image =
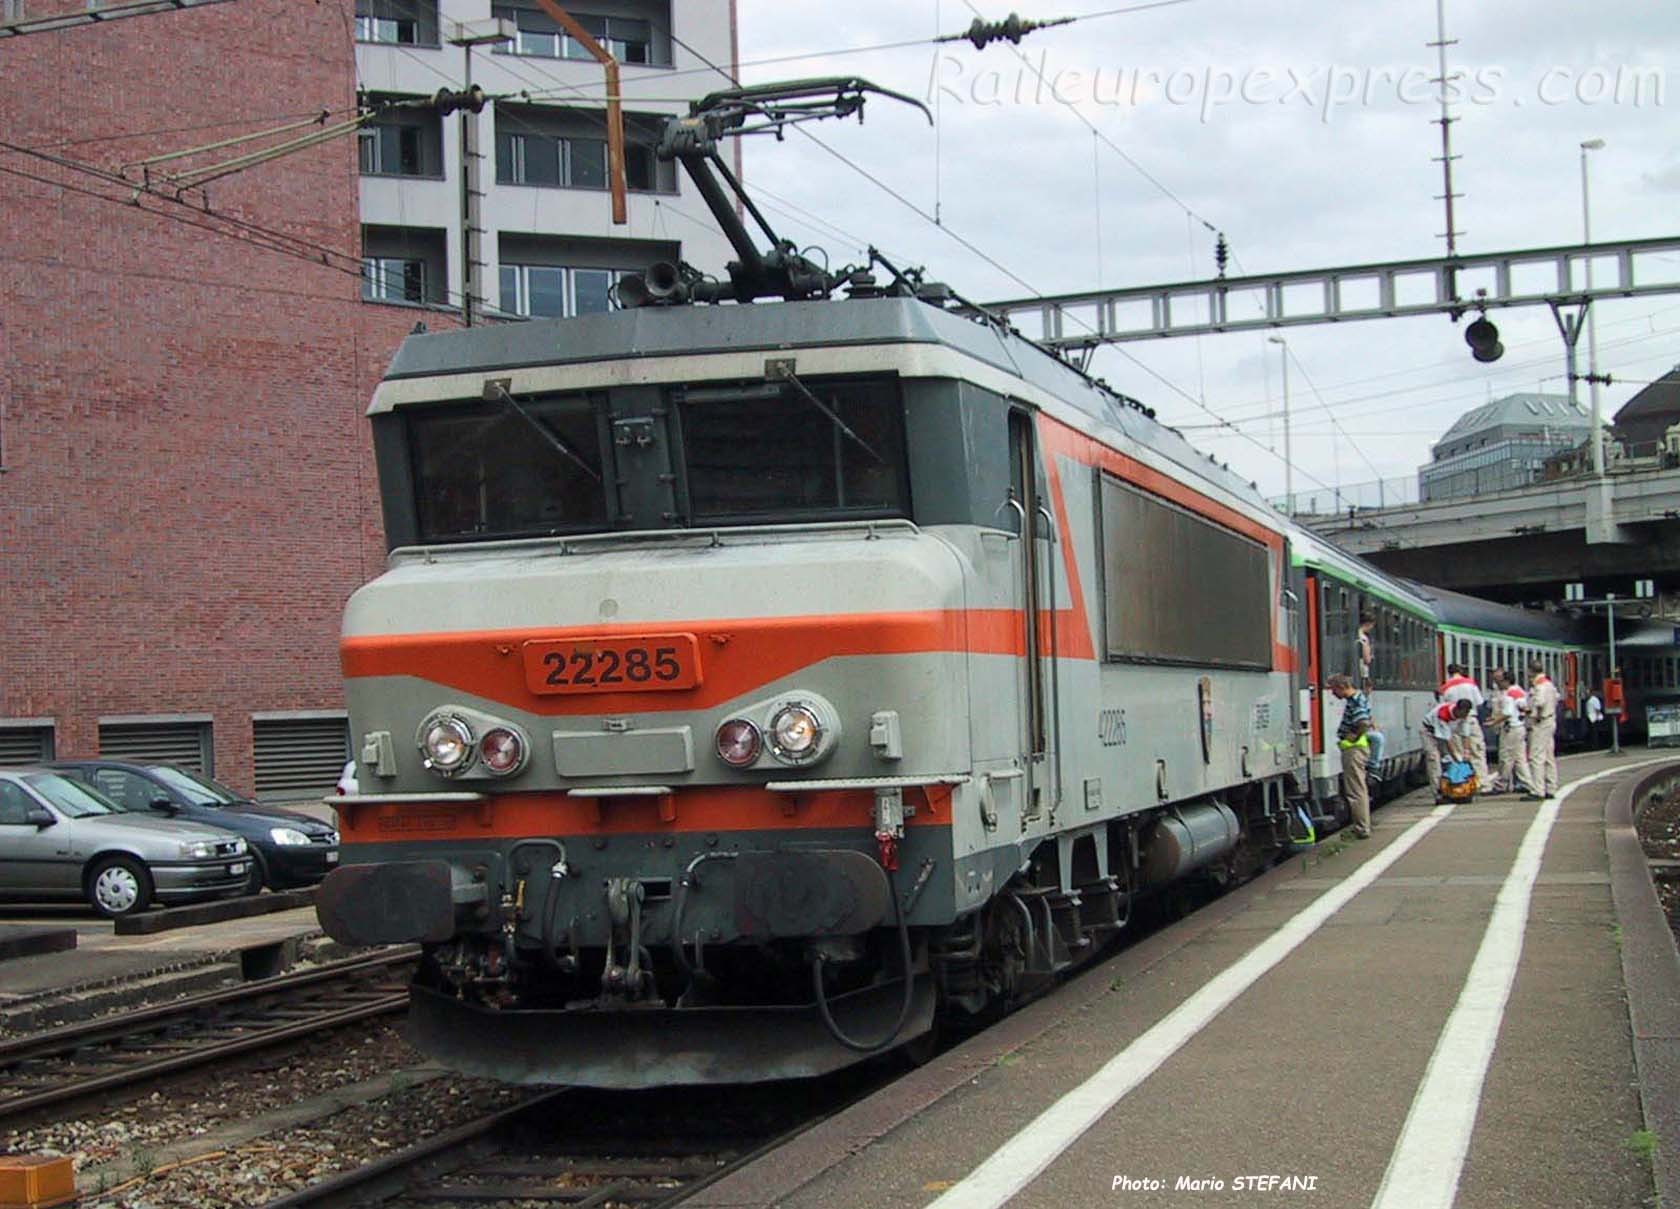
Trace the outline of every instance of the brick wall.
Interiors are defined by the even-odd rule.
[[[342,708],[335,642],[347,595],[382,567],[383,543],[364,407],[384,364],[417,317],[438,328],[440,316],[361,302],[355,276],[135,208],[0,174],[0,636],[0,718],[53,716],[60,756],[94,753],[100,715],[211,713],[217,775],[240,787],[252,785],[251,712]],[[108,168],[354,101],[352,0],[244,0],[0,41],[0,138]],[[357,154],[352,136],[210,184],[211,208],[349,255],[359,253]],[[0,166],[121,198],[121,190],[29,157],[0,151]],[[86,5],[30,0],[28,18]],[[148,199],[146,209],[193,215]]]

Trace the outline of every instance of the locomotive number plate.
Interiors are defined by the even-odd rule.
[[[522,648],[528,689],[535,694],[567,694],[605,692],[681,690],[695,687],[700,681],[700,665],[696,638],[690,634],[664,634],[656,635],[527,641]]]

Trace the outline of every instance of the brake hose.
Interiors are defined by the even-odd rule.
[[[554,839],[528,839],[514,845],[509,852],[509,868],[513,866],[521,849],[534,846],[552,848],[557,854],[557,859],[550,867],[550,884],[546,887],[539,934],[544,965],[555,972],[562,972],[562,967],[555,949],[553,935],[560,895],[556,884],[561,878],[553,876],[553,869],[558,866],[564,868],[566,864],[566,852],[563,844]]]
[[[869,1054],[881,1052],[893,1045],[909,1018],[914,999],[914,977],[912,969],[912,954],[907,922],[892,875],[883,869],[895,909],[895,919],[899,938],[904,980],[904,994],[897,1019],[884,1037],[876,1041],[862,1042],[845,1034],[834,1018],[825,993],[823,977],[824,958],[818,953],[812,963],[814,997],[824,1026],[837,1043],[854,1052]]]
[[[699,884],[697,869],[708,860],[733,859],[740,854],[733,851],[709,851],[698,854],[686,867],[678,885],[671,930],[673,954],[677,965],[686,978],[693,980],[697,971],[689,961],[685,952],[682,925],[685,917],[689,890]],[[699,939],[697,934],[696,942],[698,951]]]

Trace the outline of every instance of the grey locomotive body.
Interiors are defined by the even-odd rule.
[[[514,1078],[630,1085],[814,1073],[926,1033],[940,1013],[988,1012],[1033,990],[1120,928],[1140,894],[1185,877],[1240,879],[1335,811],[1310,799],[1301,689],[1304,622],[1288,527],[1250,491],[1137,408],[1026,342],[908,297],[668,310],[410,338],[372,405],[392,566],[350,602],[342,646],[363,794],[339,801],[347,866],[323,891],[322,919],[344,940],[425,942],[416,1013],[425,1045],[462,1066]]]

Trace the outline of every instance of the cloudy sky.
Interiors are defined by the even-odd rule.
[[[901,201],[801,135],[748,141],[746,174],[786,235],[850,262],[872,241],[980,300],[1211,277],[1214,226],[1227,233],[1237,274],[1431,256],[1444,251],[1434,59],[1434,3],[1186,0],[1128,14],[1101,0],[1016,4],[1024,17],[1091,16],[1029,35],[1018,54],[1005,43],[977,52],[965,42],[855,51],[965,29],[975,15],[967,0],[849,0],[845,5],[739,0],[743,80],[854,73],[929,102],[937,127],[906,106],[872,100],[864,124],[827,122],[807,129],[905,200]],[[1447,0],[1450,67],[1465,74],[1454,130],[1460,251],[1474,253],[1578,242],[1582,231],[1579,143],[1607,140],[1590,158],[1594,239],[1680,235],[1680,25],[1680,7],[1650,0]],[[1442,316],[1289,330],[1296,492],[1413,474],[1443,430],[1464,410],[1511,391],[1565,392],[1561,340],[1545,307],[1497,312],[1507,356],[1488,368],[1471,360],[1458,328]],[[1274,495],[1284,490],[1279,347],[1248,333],[1105,348],[1093,368]],[[1680,293],[1597,307],[1601,370],[1648,381],[1680,362]],[[1604,393],[1607,415],[1639,388],[1619,383]],[[1680,256],[1656,268],[1680,281]],[[828,49],[853,52],[760,62]],[[974,0],[989,19],[1008,10]]]

